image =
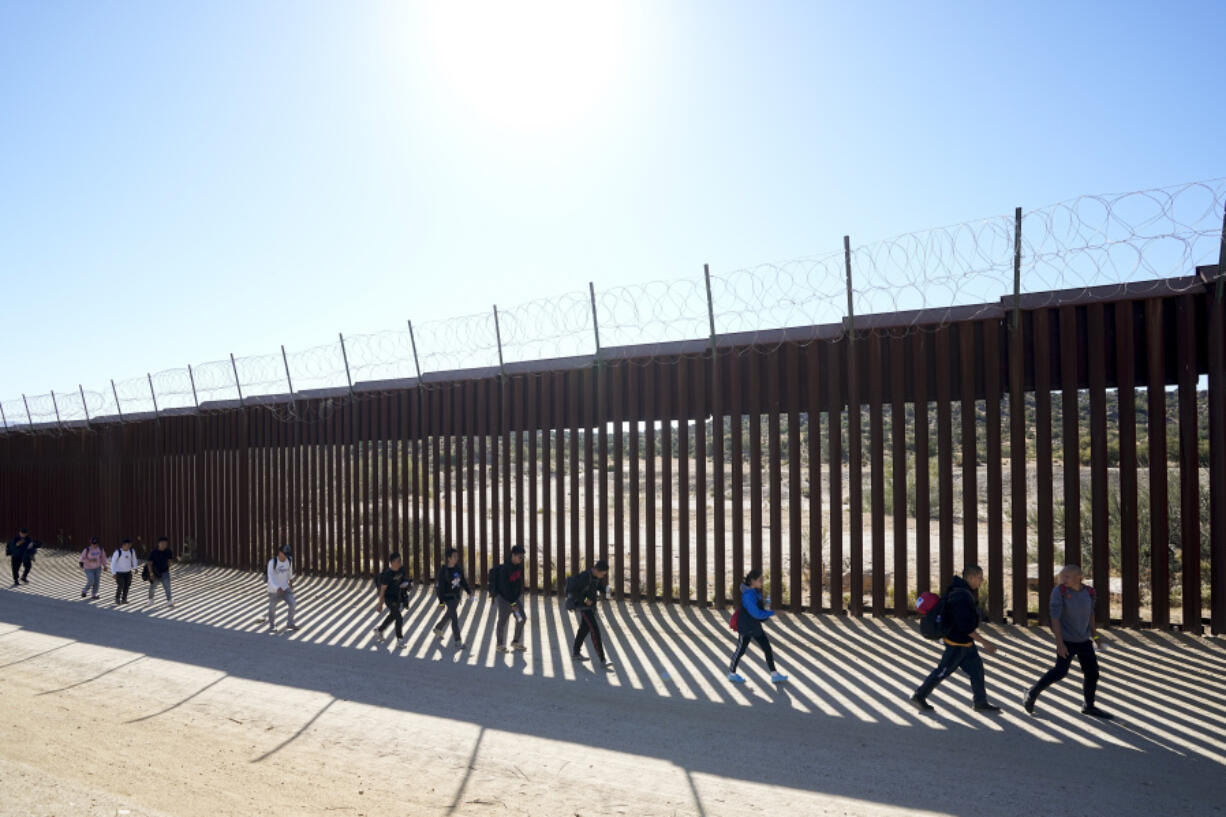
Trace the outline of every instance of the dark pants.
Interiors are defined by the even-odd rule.
[[[770,671],[774,672],[776,668],[774,663],[772,647],[766,634],[762,629],[754,633],[740,633],[737,646],[733,656],[729,672],[736,673],[739,662],[745,653],[751,641],[757,643],[764,653],[766,663]]]
[[[23,557],[19,556],[11,556],[11,566],[14,586],[20,582],[20,573],[23,561]],[[26,569],[27,575],[29,569],[27,565]]]
[[[462,641],[459,623],[458,622],[457,610],[459,599],[456,599],[448,599],[443,602],[445,609],[442,617],[436,625],[434,631],[441,634],[449,621],[456,644]]]
[[[916,691],[915,696],[922,699],[927,697],[940,682],[960,668],[969,676],[974,704],[987,704],[987,699],[983,664],[976,645],[962,646],[946,644],[944,652],[936,668]]]
[[[499,595],[496,599],[497,616],[496,631],[496,644],[501,647],[506,645],[506,638],[510,619],[515,617],[515,625],[512,644],[522,644],[524,627],[526,618],[521,611],[520,615],[516,616],[511,604]]]
[[[132,573],[130,572],[119,572],[114,574],[116,581],[116,588],[115,599],[116,603],[128,601],[128,594],[132,581]]]
[[[33,558],[32,556],[24,556],[22,562],[24,569],[21,578],[21,582],[27,582],[30,571],[32,566]]]
[[[395,622],[395,634],[398,639],[403,638],[403,618],[402,611],[399,605],[387,604],[388,614],[383,621],[377,628],[380,634],[390,623]]]
[[[1073,658],[1077,657],[1083,674],[1083,688],[1085,704],[1088,708],[1094,705],[1099,673],[1098,661],[1092,640],[1081,642],[1065,642],[1068,654],[1064,657],[1057,656],[1055,666],[1044,675],[1033,687],[1031,694],[1035,699],[1044,690],[1067,675]]]
[[[580,655],[584,641],[590,634],[597,657],[603,664],[606,660],[601,633],[595,609],[580,608],[579,612],[580,624],[573,645],[573,655]]]

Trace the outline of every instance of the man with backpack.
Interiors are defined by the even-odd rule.
[[[383,606],[387,605],[388,613],[385,619],[373,629],[377,639],[386,644],[383,632],[390,623],[395,623],[396,650],[402,648],[406,640],[403,631],[403,620],[402,609],[407,603],[410,585],[399,553],[394,552],[389,555],[387,568],[380,573],[376,580],[378,595],[377,614],[382,612]]]
[[[22,583],[28,583],[28,575],[31,568],[35,550],[39,547],[39,543],[34,542],[30,537],[27,529],[21,528],[16,536],[7,545],[6,554],[10,557],[13,581],[13,588]],[[24,573],[21,572],[24,566]]]
[[[607,671],[613,671],[613,664],[606,657],[596,609],[600,598],[607,594],[607,584],[608,564],[603,560],[597,560],[592,567],[569,578],[565,586],[567,598],[565,607],[579,614],[580,622],[573,645],[572,658],[576,661],[588,661],[581,651],[585,640],[590,633],[593,646],[602,667]]]
[[[498,653],[507,653],[506,637],[510,618],[515,617],[515,628],[511,648],[517,651],[524,651],[523,634],[526,618],[522,608],[522,600],[524,588],[523,567],[525,549],[521,546],[517,545],[512,547],[506,562],[491,569],[489,579],[489,588],[497,608],[496,640]]]
[[[435,584],[436,594],[440,604],[444,609],[443,617],[433,629],[435,635],[442,638],[447,624],[450,623],[454,638],[454,645],[458,650],[464,647],[458,621],[457,608],[460,601],[462,591],[471,595],[472,591],[459,564],[459,551],[453,548],[446,550],[445,562],[440,566],[436,574]]]
[[[116,581],[115,604],[127,604],[129,591],[138,560],[130,539],[123,539],[119,548],[112,555],[110,561],[110,570]]]
[[[1024,709],[1033,715],[1038,697],[1042,691],[1066,676],[1074,656],[1078,659],[1083,675],[1084,714],[1106,720],[1114,716],[1098,708],[1095,701],[1099,670],[1095,647],[1097,637],[1094,613],[1095,591],[1083,582],[1083,571],[1078,565],[1067,565],[1060,572],[1059,583],[1052,591],[1050,599],[1050,617],[1057,650],[1056,664],[1027,693],[1024,699]]]
[[[296,606],[292,589],[292,563],[289,557],[291,552],[289,545],[283,545],[277,551],[275,555],[268,563],[266,568],[268,603],[268,634],[276,634],[275,619],[278,602],[284,600],[288,609],[287,631],[294,631],[298,629],[294,621],[294,615]]]
[[[955,576],[945,593],[932,611],[925,616],[922,629],[928,637],[940,638],[944,645],[944,652],[937,666],[910,698],[912,705],[920,712],[932,711],[934,707],[927,703],[927,696],[946,678],[960,668],[969,677],[973,695],[973,708],[977,711],[994,713],[1002,710],[987,700],[983,665],[976,642],[990,655],[996,653],[996,647],[976,631],[981,620],[977,592],[983,581],[983,569],[975,564],[965,568],[961,577]]]

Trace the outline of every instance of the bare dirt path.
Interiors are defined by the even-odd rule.
[[[464,612],[468,650],[459,653],[427,636],[435,607],[419,596],[408,614],[414,638],[398,655],[373,646],[368,632],[373,616],[365,582],[310,579],[300,585],[303,631],[274,637],[260,633],[261,588],[253,575],[193,567],[176,576],[177,607],[132,608],[80,601],[72,558],[48,553],[28,588],[0,592],[0,778],[5,781],[2,815],[502,815],[592,815],[1213,814],[1226,810],[1226,653],[1220,642],[1124,631],[1104,657],[1103,704],[1121,716],[1113,725],[1086,720],[1076,713],[1077,687],[1069,682],[1045,698],[1042,718],[1027,718],[1015,701],[1049,658],[1049,641],[1040,632],[996,627],[1003,651],[989,662],[989,689],[1010,711],[991,719],[969,712],[964,680],[952,679],[934,697],[936,716],[919,717],[904,700],[937,655],[906,623],[782,615],[772,626],[780,664],[794,681],[776,688],[767,683],[756,654],[748,657],[749,686],[733,689],[722,677],[732,638],[719,611],[647,605],[611,605],[603,612],[617,672],[609,676],[572,665],[559,645],[573,634],[573,624],[551,599],[533,598],[527,658],[495,654],[486,601],[473,600]]]

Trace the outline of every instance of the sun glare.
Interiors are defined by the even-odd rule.
[[[535,0],[531,2],[440,2],[427,4],[425,18],[431,53],[430,65],[450,101],[487,125],[505,134],[538,135],[581,125],[605,103],[623,58],[624,15],[617,3]]]

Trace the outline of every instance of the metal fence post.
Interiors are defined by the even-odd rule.
[[[589,282],[589,287],[593,326],[596,355],[597,359],[600,359],[601,348],[598,323],[597,310],[594,287],[594,282]]]
[[[57,422],[57,426],[62,427],[62,421],[59,414],[58,409],[58,405],[55,397],[54,390],[51,390],[50,393],[53,404],[53,408],[55,413]]]
[[[411,320],[407,320],[411,345],[417,378],[420,382],[421,376],[421,372],[413,327]]]
[[[151,376],[151,373],[147,373],[147,376],[155,417],[160,417],[158,406],[156,400],[156,396]]]
[[[1012,316],[1013,328],[1016,332],[1020,327],[1020,300],[1021,278],[1021,263],[1022,251],[1021,247],[1022,225],[1022,207],[1016,207],[1015,215],[1014,257],[1013,261],[1014,271],[1014,307]]]
[[[7,419],[4,413],[3,408],[1,403],[0,405],[0,418],[3,422],[4,428],[6,432],[8,430]]]
[[[347,357],[347,353],[343,336],[343,333],[338,333],[347,380],[350,396],[353,396],[353,386],[351,374]]]
[[[500,375],[505,375],[505,370],[498,312],[496,304],[493,307],[494,324],[498,351]]]
[[[241,383],[238,375],[235,357],[233,353],[230,353],[230,356],[232,364],[232,368],[235,378],[236,388],[240,402],[240,406],[244,406],[244,399],[241,388]]]
[[[29,409],[28,402],[24,393],[23,392],[22,396],[25,409],[29,426],[33,427],[32,417]]]
[[[292,379],[288,362],[288,360],[284,345],[281,345],[281,349],[287,380],[290,396],[293,397],[293,390]]]
[[[79,383],[79,391],[82,403],[82,407],[87,425],[91,424],[87,404],[82,385]]]
[[[848,235],[845,235],[843,240],[844,246],[845,262],[847,305],[848,331],[854,338],[854,315],[852,275],[850,245],[850,239]]]
[[[122,410],[113,378],[110,382],[111,384],[114,398],[115,398],[117,414],[122,422],[123,419]]]
[[[194,374],[190,364],[188,364],[187,368],[189,375],[189,380],[191,385],[194,404],[197,409],[199,408],[199,403],[194,378]]]

